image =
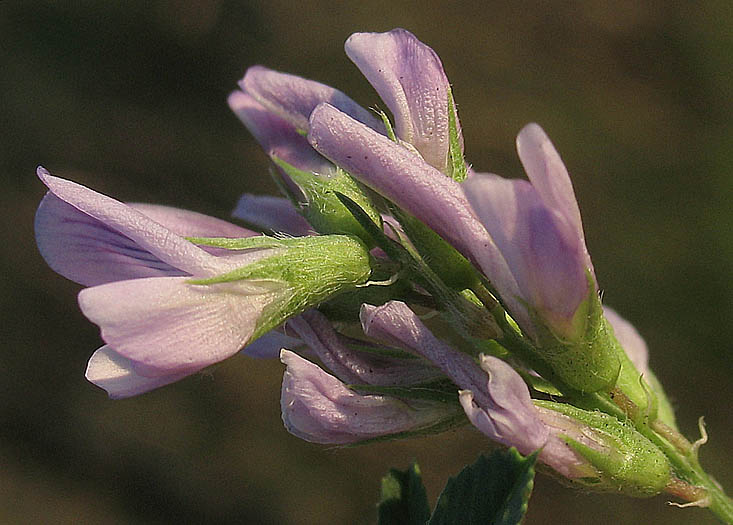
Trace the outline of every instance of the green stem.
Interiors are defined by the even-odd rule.
[[[733,500],[725,494],[724,490],[703,470],[697,459],[695,450],[689,449],[684,452],[662,436],[655,432],[650,425],[641,421],[636,421],[636,429],[659,448],[666,455],[672,466],[675,475],[690,485],[703,488],[710,501],[705,507],[725,523],[733,523]],[[624,417],[623,411],[611,400],[607,394],[595,393],[583,397],[578,404],[585,405],[585,408],[595,408],[620,417]],[[687,441],[680,436],[676,441]],[[673,428],[667,430],[674,432]]]
[[[710,501],[706,507],[725,523],[733,523],[733,500],[727,496],[721,487],[703,470],[693,452],[685,455],[646,425],[640,425],[637,429],[665,453],[673,467],[676,475],[691,485],[704,488]]]
[[[623,420],[629,420],[629,415],[611,399],[608,393],[599,392],[587,394],[582,394],[564,384],[545,361],[538,357],[536,350],[507,320],[505,310],[483,286],[472,286],[473,291],[495,318],[503,333],[499,342],[561,391],[577,407],[592,410],[597,409]],[[633,420],[638,431],[658,447],[668,458],[676,476],[694,487],[703,487],[708,500],[706,507],[721,520],[725,523],[733,524],[733,501],[724,491],[702,468],[697,459],[697,453],[694,447],[678,447],[682,444],[690,443],[669,426],[663,426],[669,441],[653,429],[647,419],[635,417]]]

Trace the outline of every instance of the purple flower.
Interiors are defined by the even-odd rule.
[[[323,104],[312,113],[309,139],[314,148],[370,187],[414,215],[451,244],[483,271],[523,330],[535,336],[537,319],[552,329],[558,336],[575,340],[582,336],[585,318],[579,307],[589,295],[588,271],[593,277],[593,269],[585,245],[579,213],[568,175],[550,142],[537,125],[528,125],[517,137],[520,155],[532,182],[504,179],[494,175],[476,174],[461,184],[445,177],[415,154],[366,127],[329,105]]]
[[[424,357],[440,368],[459,388],[458,396],[465,413],[473,425],[490,438],[505,445],[515,447],[525,455],[542,448],[538,459],[566,477],[577,478],[595,475],[595,471],[584,458],[567,446],[563,436],[567,435],[599,450],[604,450],[596,442],[587,426],[566,416],[534,406],[527,387],[517,372],[502,360],[492,356],[480,355],[478,365],[472,357],[455,350],[435,337],[430,331],[404,303],[392,301],[380,307],[364,305],[361,314],[364,331],[370,336],[390,342]]]
[[[255,233],[230,223],[194,212],[161,206],[142,204],[124,204],[69,181],[53,177],[43,168],[38,168],[38,176],[50,188],[37,210],[35,221],[36,241],[41,254],[52,269],[75,282],[88,286],[135,278],[192,275],[213,275],[220,270],[222,262],[232,269],[237,265],[236,258],[221,259],[181,237],[190,236],[249,237]]]
[[[517,136],[517,149],[530,181],[504,179],[495,175],[477,173],[462,185],[466,196],[507,262],[518,285],[523,299],[533,313],[557,335],[570,340],[577,340],[584,333],[586,312],[579,309],[589,295],[589,286],[595,286],[595,279],[589,284],[588,275],[593,276],[593,268],[585,244],[580,214],[568,174],[558,154],[542,129],[537,124],[528,124]],[[522,326],[527,331],[533,327]]]
[[[35,226],[39,250],[52,268],[68,278],[92,287],[80,292],[79,302],[84,314],[100,326],[106,344],[90,360],[87,377],[107,390],[112,397],[126,397],[175,381],[234,354],[249,342],[263,309],[285,292],[279,283],[242,281],[205,286],[188,284],[191,277],[205,278],[223,274],[275,253],[275,248],[223,255],[215,255],[191,243],[154,219],[168,224],[183,235],[251,236],[252,232],[213,218],[187,211],[148,205],[127,205],[72,182],[51,176],[45,169],[39,168],[38,175],[50,190],[38,209]]]
[[[314,309],[289,320],[286,325],[288,331],[293,331],[299,338],[339,380],[356,385],[403,386],[428,382],[441,377],[440,371],[421,359],[393,357],[385,355],[388,349],[370,342],[347,338],[335,331],[330,321],[322,314]]]
[[[422,155],[428,163],[446,173],[449,166],[449,137],[450,87],[440,61],[435,52],[403,28],[384,33],[355,33],[345,43],[345,51],[375,88],[393,114],[396,134],[401,143]],[[308,132],[310,115],[319,104],[328,103],[383,136],[386,132],[384,124],[370,111],[363,108],[339,90],[311,80],[253,65],[239,83],[241,90],[230,94],[229,105],[270,156],[279,159],[300,170],[329,176],[334,167],[309,146],[304,136]],[[281,169],[290,192],[300,197],[300,190]],[[457,139],[462,149],[462,137],[457,126]]]
[[[399,346],[429,360],[442,370],[461,390],[471,391],[476,403],[481,407],[484,422],[479,428],[491,438],[508,446],[514,446],[526,455],[543,446],[547,439],[547,431],[538,419],[526,386],[521,378],[510,366],[495,358],[484,357],[484,362],[497,371],[488,382],[485,373],[469,355],[457,351],[434,336],[405,303],[392,301],[380,307],[363,305],[361,315],[363,330],[368,335]],[[464,405],[470,420],[472,414]]]
[[[450,86],[438,56],[431,48],[421,42],[411,33],[403,29],[395,29],[385,33],[356,33],[350,36],[345,45],[345,51],[373,86],[394,116],[396,135],[401,141],[414,147],[428,164],[447,174],[449,163],[449,112]],[[462,138],[458,127],[459,138],[462,146]]]
[[[444,403],[418,400],[404,401],[384,395],[360,394],[350,389],[335,377],[325,372],[321,368],[292,352],[283,349],[280,360],[287,366],[283,379],[281,395],[281,406],[283,422],[288,431],[306,441],[327,444],[345,444],[408,432],[419,432],[455,416],[455,408]]]

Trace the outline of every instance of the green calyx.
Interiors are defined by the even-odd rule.
[[[479,280],[475,269],[468,260],[436,233],[415,217],[395,208],[392,213],[399,222],[407,236],[427,266],[441,278],[445,284],[454,289],[461,290],[471,287]]]
[[[272,157],[273,162],[278,166],[298,185],[305,197],[307,202],[298,204],[301,213],[315,230],[321,234],[348,234],[355,235],[366,242],[371,242],[371,238],[366,233],[362,227],[336,196],[336,192],[346,195],[361,206],[373,221],[381,226],[381,215],[359,184],[347,173],[338,167],[334,174],[328,176],[300,170],[276,157]]]
[[[452,94],[452,90],[449,89],[448,96],[449,120],[449,152],[450,156],[449,173],[448,175],[457,182],[462,182],[467,178],[468,170],[462,151],[460,133],[458,127],[458,118],[455,103]]]
[[[562,437],[569,446],[595,469],[597,475],[572,480],[595,491],[620,492],[633,497],[650,497],[663,491],[670,481],[672,476],[671,466],[665,454],[650,441],[635,429],[631,422],[622,421],[611,415],[598,411],[587,411],[568,405],[548,401],[534,400],[537,406],[556,412],[571,419],[571,425],[563,425],[575,427],[576,433],[569,429]]]
[[[545,325],[539,315],[533,315],[537,328],[538,351],[543,359],[548,363],[556,375],[568,386],[582,393],[591,393],[601,391],[610,391],[616,384],[622,365],[622,357],[619,353],[619,347],[608,324],[605,320],[600,301],[595,291],[594,282],[589,274],[589,291],[587,297],[579,307],[575,319],[572,339],[557,335],[553,330]]]
[[[534,315],[538,327],[538,351],[544,361],[548,363],[557,377],[569,387],[581,395],[598,392],[619,394],[619,399],[615,400],[622,410],[636,421],[649,421],[657,418],[657,399],[654,392],[641,376],[615,337],[613,329],[605,318],[592,275],[587,272],[589,294],[578,309],[572,323],[571,337],[562,337],[542,323],[540,316]]]
[[[262,236],[243,239],[197,239],[203,244],[233,249],[274,248],[273,254],[231,272],[211,278],[191,280],[191,284],[206,285],[243,280],[272,282],[281,284],[280,290],[275,292],[277,297],[266,309],[259,322],[253,339],[276,327],[289,318],[317,305],[337,295],[351,290],[366,283],[371,274],[371,260],[367,246],[356,237],[345,235],[324,235],[310,237],[277,239]]]

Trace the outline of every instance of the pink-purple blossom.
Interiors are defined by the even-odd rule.
[[[79,303],[85,315],[100,326],[106,343],[90,361],[86,377],[107,389],[112,397],[126,397],[172,382],[237,353],[248,341],[255,328],[257,318],[265,306],[273,301],[283,287],[271,282],[249,282],[227,283],[205,287],[188,284],[191,277],[211,277],[225,273],[274,253],[272,248],[245,252],[212,253],[184,239],[181,235],[247,237],[254,233],[221,220],[188,211],[149,205],[127,205],[72,182],[52,176],[41,167],[37,174],[50,189],[36,213],[36,236],[39,249],[50,266],[63,275],[89,287],[80,292]],[[266,340],[259,345],[261,353],[267,344]]]
[[[148,204],[126,204],[39,169],[37,174],[49,190],[38,209],[35,225],[38,248],[52,269],[84,286],[77,299],[83,314],[100,327],[103,344],[89,360],[86,377],[116,398],[140,394],[180,379],[240,352],[263,358],[279,356],[285,367],[281,393],[282,418],[289,432],[311,442],[339,444],[433,432],[468,421],[493,440],[528,454],[539,450],[539,460],[569,479],[600,477],[596,468],[570,441],[604,455],[610,450],[604,434],[581,420],[533,401],[524,378],[538,375],[509,344],[517,340],[539,356],[533,361],[561,377],[561,387],[574,393],[609,391],[619,377],[637,387],[635,402],[650,395],[638,382],[638,373],[649,375],[646,345],[634,328],[609,308],[602,317],[595,272],[586,247],[580,213],[568,172],[549,138],[537,124],[526,125],[517,136],[517,151],[529,181],[475,172],[463,162],[463,140],[448,80],[437,54],[408,31],[398,29],[385,33],[356,33],[346,41],[345,51],[377,92],[394,118],[394,126],[333,87],[259,66],[249,68],[228,103],[277,166],[288,198],[243,194],[232,215],[277,236],[252,241],[253,231],[199,213]],[[461,254],[472,282],[447,285],[426,264],[432,254],[422,252],[400,217],[415,218]],[[456,330],[451,345],[437,336],[402,298],[410,298],[431,313],[479,310],[491,323],[491,331]],[[331,186],[308,184],[343,177],[373,212],[373,224],[348,216],[359,227],[342,228],[307,212],[308,204],[327,216],[343,204]],[[362,258],[351,278],[338,274],[343,261],[327,259],[316,244],[286,260],[287,244],[327,239],[317,233],[334,233]],[[317,309],[346,289],[352,296],[339,323]],[[549,340],[550,352],[579,351],[555,369],[553,357],[540,353]],[[386,287],[388,298],[372,306],[365,298],[369,287]],[[294,283],[304,281],[318,290],[307,298],[296,297]],[[633,365],[605,350],[617,347],[606,318]],[[390,202],[380,209],[360,183],[367,187]],[[413,259],[388,260],[396,245]],[[252,276],[241,271],[271,260],[270,274],[259,265]],[[590,382],[573,382],[573,374],[590,376]],[[320,193],[332,201],[304,202]],[[471,177],[453,177],[457,165]],[[382,281],[367,281],[373,273],[383,275]],[[494,356],[483,351],[494,342]]]
[[[389,396],[374,394],[361,394],[349,388],[341,381],[295,353],[283,349],[280,360],[286,365],[281,394],[281,406],[283,422],[288,431],[306,441],[328,444],[345,444],[409,432],[418,432],[455,415],[455,408],[444,403],[418,400],[405,401]]]

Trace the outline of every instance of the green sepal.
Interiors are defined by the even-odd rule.
[[[383,111],[379,111],[378,113],[386,129],[387,135],[393,142],[398,142],[398,140],[390,120],[386,113]]]
[[[477,273],[473,266],[467,259],[435,232],[418,219],[393,206],[391,211],[402,227],[405,233],[417,250],[424,261],[448,286],[457,290],[461,290],[472,287],[478,280]]]
[[[341,235],[323,235],[297,238],[275,239],[284,248],[276,249],[275,253],[228,273],[210,278],[189,280],[189,284],[208,285],[244,280],[261,283],[272,282],[273,300],[262,314],[251,340],[278,326],[287,319],[317,305],[339,294],[366,283],[371,273],[371,260],[367,246],[356,237]]]
[[[434,511],[429,521],[429,525],[473,524],[518,525],[526,513],[534,482],[535,471],[534,467],[537,457],[537,451],[525,458],[515,448],[495,451],[490,457],[480,456],[475,463],[464,468],[457,477],[449,479],[439,498]]]
[[[549,363],[555,373],[566,385],[582,394],[598,392],[609,392],[615,387],[620,389],[639,407],[644,411],[649,410],[653,412],[655,408],[647,402],[649,389],[645,390],[640,381],[640,376],[614,336],[612,328],[604,316],[601,302],[596,291],[595,281],[591,273],[587,270],[588,294],[577,310],[570,327],[563,336],[545,323],[541,314],[530,309],[530,313],[537,331],[538,347],[537,351],[542,359]]]
[[[458,387],[449,380],[445,379],[438,380],[409,386],[390,386],[368,385],[356,384],[348,385],[351,389],[361,393],[372,394],[386,395],[403,399],[408,399],[434,401],[450,404],[458,404]]]
[[[422,481],[421,473],[417,463],[413,462],[407,470],[403,471],[392,469],[381,479],[381,493],[378,508],[378,525],[424,525],[430,517],[430,509],[426,491]]]
[[[458,128],[458,118],[455,104],[451,89],[449,87],[448,94],[449,118],[449,129],[450,177],[459,183],[464,181],[467,177],[467,167],[463,155]]]
[[[662,384],[651,370],[648,370],[645,378],[652,389],[656,397],[658,405],[657,408],[657,418],[670,427],[678,431],[674,408],[666,394]]]
[[[243,238],[222,238],[216,237],[212,238],[206,237],[186,237],[186,239],[193,243],[198,245],[215,247],[233,250],[262,249],[271,248],[284,248],[298,239],[288,238],[276,238],[263,235]]]
[[[394,261],[400,264],[408,280],[412,279],[426,289],[433,297],[439,307],[445,311],[445,315],[450,316],[455,328],[463,335],[467,342],[473,343],[476,339],[495,339],[501,332],[497,326],[495,319],[486,309],[463,296],[457,291],[447,286],[440,277],[425,262],[408,241],[402,244],[388,237],[368,216],[356,203],[347,196],[340,194],[336,194],[339,198],[375,241],[378,246]]]
[[[648,439],[635,429],[631,421],[622,421],[613,416],[596,410],[588,411],[580,409],[568,404],[539,400],[533,400],[536,405],[556,412],[573,419],[581,430],[583,437],[597,443],[601,451],[566,435],[562,437],[566,443],[589,463],[598,475],[572,480],[596,491],[620,492],[633,497],[648,497],[660,493],[670,481],[672,472],[669,461],[663,452]]]
[[[366,242],[371,241],[364,230],[335,195],[335,191],[348,196],[362,207],[373,221],[381,225],[381,215],[357,181],[340,168],[336,169],[334,173],[327,176],[301,170],[274,156],[272,161],[284,171],[301,190],[305,197],[306,203],[300,203],[299,211],[319,234],[350,234],[355,235]]]

